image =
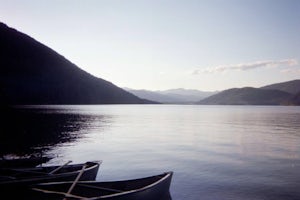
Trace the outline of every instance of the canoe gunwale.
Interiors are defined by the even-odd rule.
[[[101,196],[101,198],[106,198],[115,197],[123,195],[130,194],[143,191],[151,188],[156,185],[157,185],[165,180],[171,176],[172,176],[173,172],[166,172],[163,177],[153,183],[148,185],[141,188],[136,189],[122,192],[114,194],[106,195]],[[99,199],[99,197],[96,197],[92,198],[88,198],[89,200],[98,199]]]

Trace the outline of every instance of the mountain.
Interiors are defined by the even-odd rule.
[[[219,92],[217,91],[212,92],[208,91],[203,91],[191,89],[187,89],[179,88],[177,89],[171,89],[163,91],[157,91],[158,93],[167,95],[167,96],[176,98],[177,99],[182,102],[190,102],[188,103],[196,102],[200,100],[208,97],[217,93]]]
[[[137,90],[126,88],[124,89],[131,93],[141,98],[150,100],[163,103],[168,103],[177,102],[180,100],[176,99],[175,99],[166,95],[158,93],[153,91],[143,90]]]
[[[179,88],[180,89],[173,89],[161,91],[138,90],[136,90],[128,88],[124,88],[124,89],[141,98],[143,98],[163,103],[180,104],[187,104],[194,103],[202,99],[211,95],[215,94],[217,92],[205,92],[197,90],[191,90]]]
[[[285,102],[286,105],[300,105],[300,92],[294,95]]]
[[[286,92],[293,94],[296,94],[300,92],[300,80],[294,80],[290,81],[279,83],[268,85],[260,88],[263,89],[269,89],[278,90]]]
[[[282,82],[264,86],[260,88],[247,87],[243,88],[234,88],[226,90],[199,101],[197,104],[210,105],[300,105],[300,80],[290,80],[292,81]]]
[[[7,25],[0,22],[0,93],[1,103],[14,104],[128,104],[155,103],[150,101],[139,98],[128,92],[105,80],[96,77],[84,71],[58,53],[27,35],[7,26]]]
[[[226,90],[207,98],[202,100],[198,102],[198,104],[207,105],[280,105],[285,104],[288,99],[292,98],[293,95],[289,93],[282,91],[278,90],[264,89],[248,87],[244,87],[246,88],[235,88]]]

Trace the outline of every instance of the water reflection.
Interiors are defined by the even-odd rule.
[[[61,109],[51,109],[53,110],[38,108],[40,109],[22,108],[15,108],[11,109],[2,110],[1,115],[0,129],[1,133],[0,140],[0,155],[12,154],[21,156],[31,154],[42,153],[50,148],[52,148],[57,144],[73,142],[85,136],[88,132],[88,128],[90,123],[96,120],[101,122],[103,116],[99,115],[98,116],[88,115],[82,115],[74,113],[62,112]]]

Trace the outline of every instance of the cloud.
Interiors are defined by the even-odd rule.
[[[285,69],[280,71],[280,72],[285,73],[291,73],[296,74],[300,74],[300,69],[291,68],[289,69]]]
[[[203,69],[198,69],[193,71],[192,74],[209,73],[218,73],[233,70],[240,70],[244,71],[259,68],[271,67],[286,66],[293,66],[298,65],[298,61],[295,59],[285,59],[283,60],[273,60],[259,61],[247,63],[234,64],[230,65],[221,65],[214,67],[210,67]]]

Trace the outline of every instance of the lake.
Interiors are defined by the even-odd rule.
[[[55,156],[47,165],[56,164],[63,164],[71,159],[74,163],[90,160],[103,160],[97,179],[104,181],[136,178],[153,175],[167,171],[174,171],[170,191],[172,199],[177,200],[240,199],[244,200],[287,199],[300,199],[300,107],[288,106],[209,106],[187,105],[107,105],[61,106],[28,106],[18,107],[18,112],[2,122],[1,147],[1,153],[24,153],[41,152],[45,155]],[[8,121],[12,121],[15,125],[8,125]]]

